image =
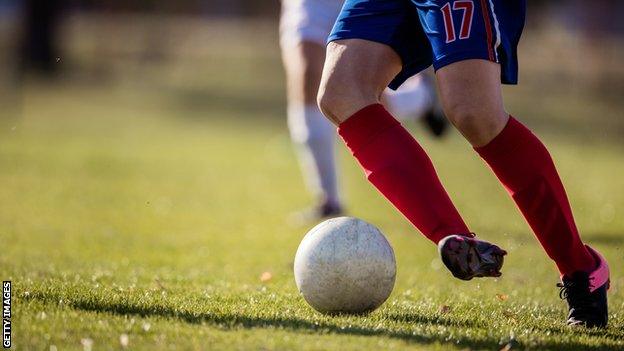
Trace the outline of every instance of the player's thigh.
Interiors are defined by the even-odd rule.
[[[451,121],[469,141],[473,146],[481,146],[486,144],[494,138],[503,129],[507,122],[508,116],[504,109],[500,79],[501,73],[500,64],[482,59],[470,59],[455,62],[440,68],[436,73],[442,105],[446,114]]]
[[[325,63],[318,96],[319,105],[325,114],[336,123],[342,122],[364,107],[379,102],[380,96],[384,89],[401,70],[402,66],[401,58],[390,46],[372,41],[360,39],[347,39],[334,41],[328,44]]]
[[[423,29],[431,45],[433,65],[437,72],[443,106],[448,117],[469,141],[477,147],[488,142],[502,130],[509,118],[503,108],[501,89],[501,83],[515,84],[517,80],[517,48],[524,22],[525,0],[410,0],[416,5]]]
[[[325,56],[325,46],[319,43],[311,41],[302,41],[297,44],[282,49],[282,57],[285,68],[287,82],[288,98],[290,102],[295,102],[307,104],[315,104],[323,67]]]

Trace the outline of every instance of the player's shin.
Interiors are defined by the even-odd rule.
[[[486,145],[475,149],[488,164],[511,195],[548,255],[554,260],[562,275],[578,271],[590,272],[595,269],[597,263],[582,242],[579,236],[565,190],[548,150],[534,134],[512,116],[502,132]]]
[[[462,234],[467,235],[469,231],[442,185],[428,156],[412,136],[379,103],[363,108],[341,124],[338,129],[339,133],[352,153],[364,169],[368,179],[384,196],[428,238],[436,243],[450,234]]]

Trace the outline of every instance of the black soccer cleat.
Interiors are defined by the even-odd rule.
[[[568,326],[577,326],[605,328],[608,322],[608,312],[607,291],[610,285],[609,276],[609,269],[607,264],[603,257],[596,251],[588,247],[590,251],[599,263],[597,269],[590,273],[580,271],[574,273],[569,276],[562,276],[562,282],[557,284],[560,289],[560,298],[567,300],[569,311],[567,322]]]
[[[328,202],[324,202],[315,206],[301,210],[290,215],[289,221],[294,225],[302,225],[310,223],[329,218],[336,217],[340,216],[344,214],[344,210],[340,205],[334,204]]]
[[[315,212],[317,217],[320,219],[325,218],[327,218],[339,216],[343,214],[343,210],[341,206],[339,205],[334,204],[330,203],[324,203],[312,210],[312,212]]]
[[[502,274],[500,270],[503,264],[504,258],[507,252],[494,244],[474,238],[474,234],[471,233],[470,236],[454,235],[447,236],[438,243],[438,248],[442,261],[455,277],[464,280],[470,280],[475,277],[498,277]]]
[[[427,112],[423,117],[422,120],[425,125],[432,135],[436,137],[442,137],[446,131],[448,127],[449,123],[443,113],[439,111],[434,107]]]

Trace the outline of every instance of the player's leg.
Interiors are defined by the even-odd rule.
[[[595,251],[584,245],[579,235],[565,190],[547,148],[534,134],[518,121],[504,111],[500,83],[500,65],[486,60],[467,60],[448,65],[437,71],[442,102],[447,116],[489,165],[511,195],[547,253],[556,264],[562,275],[571,309],[569,324],[582,324],[592,326],[602,326],[606,324],[606,290],[608,286],[608,268],[603,258]]]
[[[504,109],[500,79],[500,65],[486,60],[473,59],[454,63],[441,68],[436,72],[443,109],[451,122],[473,146],[481,146],[486,144],[501,132],[507,123],[509,116]]]
[[[338,6],[324,6],[331,3],[318,3],[307,1],[291,1],[285,0],[283,4],[280,33],[280,41],[287,82],[287,107],[288,125],[292,141],[295,144],[303,175],[308,187],[317,199],[317,205],[299,214],[307,219],[330,216],[341,213],[341,205],[338,191],[335,158],[335,128],[323,116],[315,103],[325,55],[325,47],[324,42],[331,28],[332,20],[325,17],[337,16]]]
[[[482,1],[480,10],[475,10],[477,21],[472,23],[474,37],[465,34],[465,45],[448,50],[446,57],[454,55],[457,59],[453,62],[437,62],[437,77],[444,110],[448,117],[489,165],[511,195],[547,253],[555,262],[562,275],[571,312],[569,323],[593,326],[605,326],[607,317],[606,292],[608,285],[608,269],[604,260],[598,253],[583,244],[580,238],[564,188],[548,150],[538,138],[517,120],[507,114],[504,109],[500,83],[501,76],[508,79],[516,63],[509,59],[515,55],[515,48],[499,47],[501,41],[510,43],[509,37],[502,37],[498,29],[514,27],[511,23],[498,23],[497,16],[489,2]],[[436,40],[441,39],[432,34],[433,45],[440,53],[452,47]],[[504,13],[509,3],[502,1],[493,1]],[[451,7],[462,9],[467,1],[458,1]],[[483,43],[487,43],[482,55],[475,50]],[[447,31],[446,44],[450,41]],[[501,63],[505,71],[501,75]],[[501,16],[510,20],[510,16]]]
[[[371,41],[356,39],[331,41],[327,46],[325,64],[317,98],[318,104],[322,111],[334,124],[339,125],[348,119],[361,109],[370,105],[381,103],[381,97],[389,81],[391,81],[401,69],[401,59],[389,46]]]
[[[434,136],[442,136],[447,129],[448,123],[439,106],[437,93],[433,79],[428,72],[421,72],[405,81],[397,90],[387,88],[382,96],[383,103],[395,117],[403,121],[420,120]]]
[[[338,131],[348,147],[364,169],[369,181],[431,241],[438,243],[449,237],[447,248],[442,255],[446,263],[454,266],[453,272],[458,278],[467,279],[477,276],[499,276],[504,251],[493,245],[474,239],[443,187],[428,156],[412,136],[379,104],[380,96],[388,84],[402,69],[401,59],[390,46],[366,40],[350,39],[331,42],[328,46],[326,62],[319,92],[319,104],[326,116],[339,126]],[[477,260],[470,261],[471,256]]]
[[[500,65],[486,60],[467,60],[448,65],[438,70],[437,74],[443,107],[449,119],[488,163],[513,197],[550,257],[555,261],[563,275],[577,271],[591,271],[597,266],[593,256],[580,240],[564,190],[553,163],[544,145],[529,131],[517,121],[508,115],[504,109],[500,84]]]

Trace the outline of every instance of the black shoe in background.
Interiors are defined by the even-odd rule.
[[[447,130],[449,123],[443,113],[439,111],[434,107],[423,116],[422,120],[425,125],[431,134],[436,137],[442,137]]]

